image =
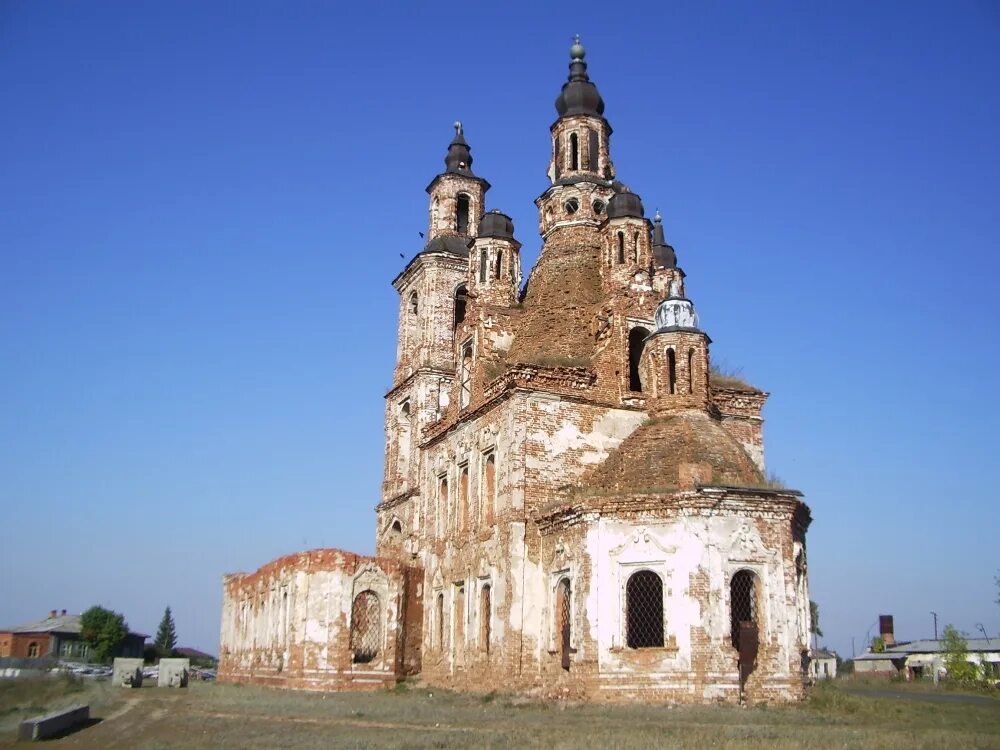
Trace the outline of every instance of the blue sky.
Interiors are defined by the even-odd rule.
[[[828,644],[849,655],[881,612],[894,614],[901,639],[932,635],[931,611],[971,634],[999,634],[996,459],[998,445],[1000,166],[1000,11],[994,3],[670,3],[348,4],[291,2],[7,2],[0,11],[0,626],[40,618],[52,607],[80,611],[97,602],[124,612],[133,628],[153,633],[165,605],[172,606],[182,643],[217,651],[222,576],[306,547],[337,546],[370,553],[383,461],[382,407],[395,353],[396,299],[390,281],[420,245],[427,215],[426,183],[441,170],[453,119],[464,121],[477,172],[493,184],[487,203],[512,215],[529,264],[540,250],[534,199],[544,188],[553,102],[566,75],[570,36],[580,32],[613,128],[612,153],[621,179],[661,212],[704,326],[714,340],[713,357],[772,393],[764,426],[769,467],[806,495],[815,519],[809,538],[811,584]]]

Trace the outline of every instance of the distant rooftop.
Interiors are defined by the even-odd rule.
[[[38,621],[6,628],[0,628],[0,632],[9,632],[22,634],[45,633],[58,633],[79,635],[82,630],[80,614],[67,614],[64,609],[59,615],[53,611],[48,618]],[[140,636],[144,639],[150,636],[129,630],[129,635]]]

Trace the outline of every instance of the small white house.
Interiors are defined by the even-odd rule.
[[[809,675],[812,681],[827,679],[834,679],[837,675],[837,653],[821,649],[816,649],[812,651],[809,667]]]

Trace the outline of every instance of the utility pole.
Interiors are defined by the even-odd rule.
[[[934,626],[934,641],[938,640],[938,635],[937,620],[938,616],[936,612],[932,611],[929,613],[933,616]]]

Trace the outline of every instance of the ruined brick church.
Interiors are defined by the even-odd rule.
[[[810,631],[805,536],[811,515],[800,494],[765,479],[761,412],[767,393],[712,373],[708,344],[660,216],[648,220],[641,199],[616,178],[604,105],[577,41],[556,107],[547,187],[536,200],[543,249],[523,288],[520,249],[510,217],[485,205],[490,184],[474,171],[472,153],[458,122],[443,171],[431,180],[427,242],[392,282],[399,295],[398,347],[392,386],[385,398],[386,459],[381,501],[376,508],[376,556],[366,557],[330,548],[290,554],[249,573],[224,578],[220,679],[308,689],[359,689],[389,685],[412,675],[431,685],[474,690],[534,690],[543,694],[604,699],[642,698],[682,702],[798,700],[803,695]]]

